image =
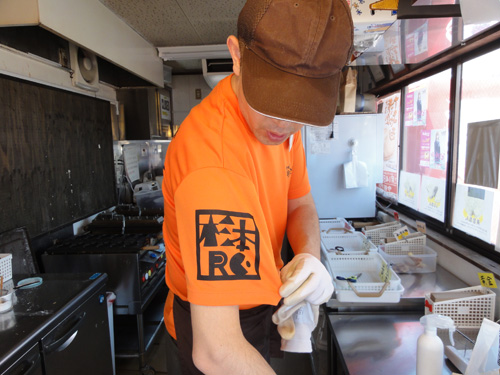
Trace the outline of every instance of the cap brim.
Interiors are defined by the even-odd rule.
[[[314,126],[326,126],[332,123],[336,111],[341,71],[325,78],[310,78],[286,72],[273,66],[260,58],[251,50],[247,48],[243,54],[241,65],[243,90],[246,100],[251,107],[262,114],[272,117]]]

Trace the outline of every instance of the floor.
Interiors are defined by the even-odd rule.
[[[324,321],[320,315],[318,327],[313,334],[315,345],[315,350],[312,355],[308,354],[286,353],[283,359],[272,359],[271,365],[278,375],[327,375],[326,343],[324,339],[325,335],[324,326]],[[167,338],[166,333],[162,331],[158,336],[148,353],[146,363],[151,367],[150,371],[139,371],[139,364],[137,359],[117,359],[116,364],[116,375],[164,375],[168,374],[167,367],[166,353],[167,349]],[[312,365],[314,360],[314,368]]]

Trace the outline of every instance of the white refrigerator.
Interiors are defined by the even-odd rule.
[[[349,115],[336,115],[332,124],[327,127],[320,127],[304,126],[303,131],[303,140],[306,153],[307,167],[311,186],[311,190],[320,219],[325,219],[338,217],[349,218],[371,218],[376,216],[376,183],[383,183],[383,153],[384,131],[384,114],[351,114]],[[352,169],[355,164],[354,174]]]

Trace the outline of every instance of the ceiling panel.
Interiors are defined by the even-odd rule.
[[[119,16],[129,25],[155,46],[161,47],[218,44],[224,44],[228,36],[236,33],[236,24],[238,15],[246,0],[146,0],[142,1],[132,0],[101,0],[102,3]]]

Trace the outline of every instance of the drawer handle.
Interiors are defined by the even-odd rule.
[[[84,312],[78,316],[76,321],[70,329],[61,337],[55,341],[51,343],[44,345],[45,351],[49,353],[57,351],[61,351],[67,348],[72,342],[75,338],[81,325],[83,324],[86,313]]]

